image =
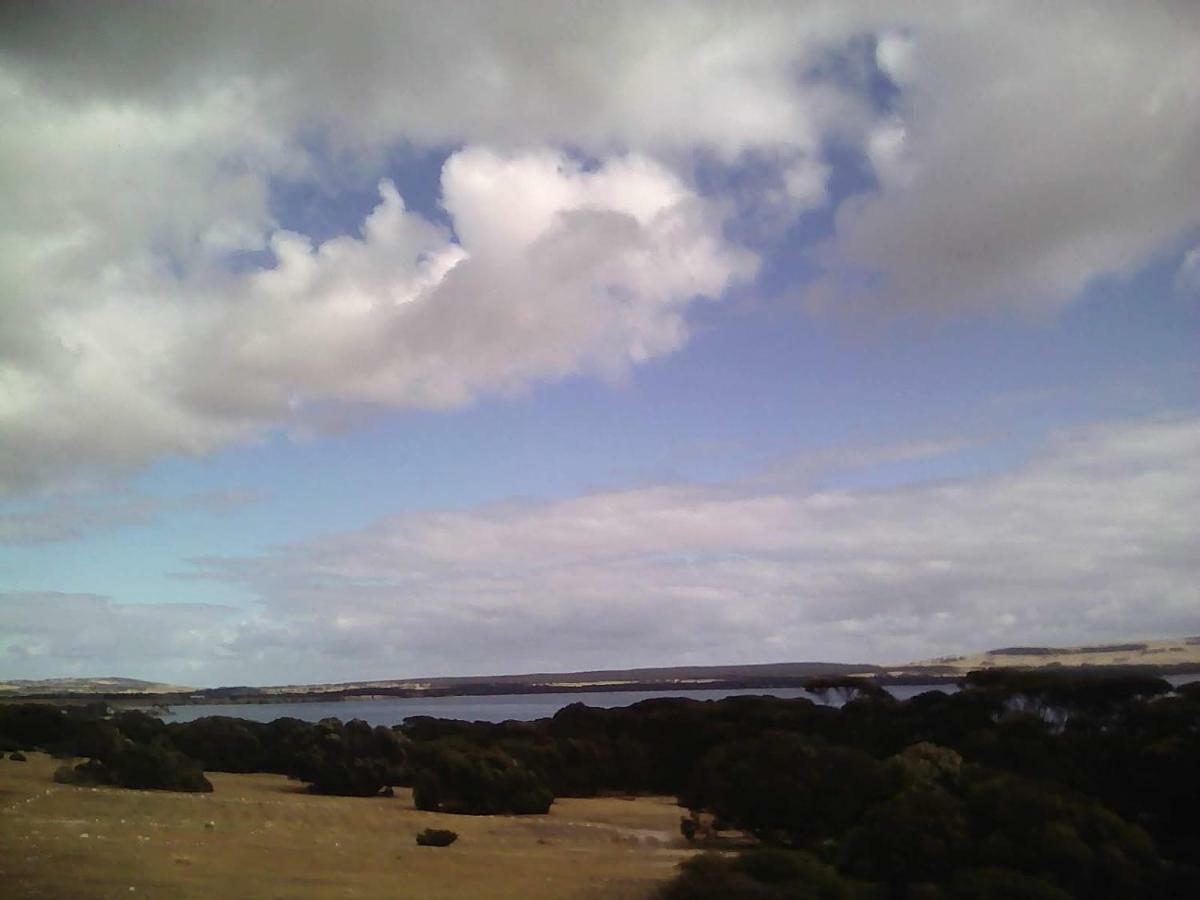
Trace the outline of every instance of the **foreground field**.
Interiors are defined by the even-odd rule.
[[[547,817],[460,817],[416,811],[407,790],[397,790],[395,798],[353,799],[307,795],[283,776],[209,774],[216,791],[206,795],[82,788],[53,784],[51,775],[60,762],[32,752],[26,764],[0,759],[0,895],[9,898],[108,898],[136,896],[174,898],[487,898],[646,898],[673,873],[675,865],[690,853],[677,832],[681,810],[667,798],[558,799]],[[457,830],[460,841],[446,849],[417,847],[414,835],[428,826]]]

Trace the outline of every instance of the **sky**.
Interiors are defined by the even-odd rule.
[[[1200,634],[1200,5],[1185,0],[1135,3],[470,3],[261,3],[8,2],[0,13],[0,612],[0,679],[117,675],[204,686],[799,660],[895,663],[1011,645],[1058,645]]]

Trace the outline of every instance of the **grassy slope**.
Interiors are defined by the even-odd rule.
[[[309,796],[280,776],[211,774],[216,791],[208,795],[79,788],[53,784],[51,776],[59,762],[36,753],[24,765],[0,758],[0,892],[6,897],[108,898],[142,896],[182,898],[481,898],[645,898],[688,853],[677,831],[681,810],[669,799],[563,799],[545,817],[458,817],[415,811],[407,790],[398,790],[396,798],[354,799]],[[414,834],[427,827],[451,828],[461,834],[458,843],[446,849],[416,847]]]

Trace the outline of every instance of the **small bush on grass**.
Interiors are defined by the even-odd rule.
[[[437,829],[426,829],[416,835],[416,843],[421,846],[443,847],[448,846],[456,841],[458,837],[457,833],[451,830]]]

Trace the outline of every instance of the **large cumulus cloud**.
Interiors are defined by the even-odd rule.
[[[0,464],[0,484],[11,487],[101,465],[138,464],[168,452],[199,452],[256,436],[270,424],[311,422],[329,403],[368,404],[404,409],[452,407],[482,394],[517,391],[536,379],[590,373],[619,378],[631,365],[676,349],[687,337],[685,309],[698,296],[714,297],[754,270],[754,256],[725,242],[716,212],[667,169],[639,155],[616,157],[591,170],[550,151],[503,154],[473,147],[451,155],[443,170],[443,199],[454,233],[408,210],[391,182],[380,184],[381,200],[356,236],[342,236],[315,247],[304,235],[276,230],[269,239],[275,265],[235,275],[210,271],[191,280],[156,270],[117,271],[84,302],[59,305],[44,321],[40,340],[8,365],[0,419],[10,451]]]

